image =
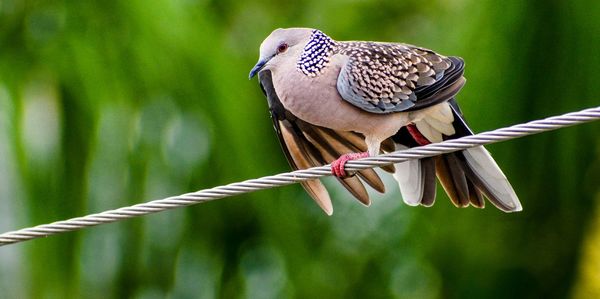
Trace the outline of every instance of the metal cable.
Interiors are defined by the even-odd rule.
[[[259,178],[170,197],[89,215],[4,233],[0,235],[0,246],[71,231],[149,214],[217,199],[274,187],[287,185],[302,181],[331,175],[330,165],[317,167]],[[461,138],[395,152],[379,156],[350,161],[346,165],[346,170],[350,171],[376,167],[409,160],[428,157],[507,140],[592,121],[600,119],[600,106],[580,111],[529,122]]]

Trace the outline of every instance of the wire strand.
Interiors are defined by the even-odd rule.
[[[11,244],[99,225],[159,212],[241,194],[290,184],[331,175],[331,170],[329,165],[317,167],[253,179],[157,200],[89,215],[8,232],[0,234],[0,246]],[[477,146],[494,143],[584,123],[600,119],[600,106],[579,111],[494,130],[460,138],[394,152],[378,156],[349,161],[344,168],[350,171],[376,167],[458,151]]]

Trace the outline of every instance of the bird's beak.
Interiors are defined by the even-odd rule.
[[[249,73],[249,80],[253,78],[266,64],[268,60],[265,59],[259,60]]]

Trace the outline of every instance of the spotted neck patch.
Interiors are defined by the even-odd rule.
[[[319,30],[314,30],[299,59],[297,63],[297,67],[301,72],[310,77],[314,77],[321,73],[324,68],[326,67],[330,60],[330,56],[334,51],[335,45],[335,41]]]

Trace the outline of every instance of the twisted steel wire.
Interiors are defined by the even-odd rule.
[[[331,170],[329,165],[317,167],[253,179],[157,200],[89,215],[8,232],[0,234],[0,246],[48,236],[140,216],[217,199],[290,184],[331,175]],[[476,146],[489,144],[575,125],[600,119],[600,106],[579,111],[494,130],[460,138],[372,157],[350,161],[346,165],[346,170],[350,171],[376,167],[409,160],[434,156],[446,153],[462,150]]]

